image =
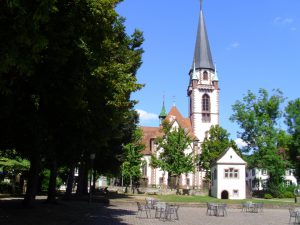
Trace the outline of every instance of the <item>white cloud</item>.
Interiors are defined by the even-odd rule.
[[[236,42],[231,43],[226,49],[229,50],[236,48],[239,48],[240,47],[240,43],[236,41]]]
[[[153,113],[150,113],[140,109],[135,110],[138,112],[140,120],[148,121],[153,120],[158,120],[158,115]]]
[[[283,25],[288,25],[293,23],[294,21],[294,19],[292,18],[286,17],[288,18],[277,17],[272,21],[276,24]]]
[[[295,26],[294,19],[289,17],[284,18],[282,17],[276,17],[275,19],[274,17],[273,23],[277,26],[279,26],[287,28],[292,31],[296,31],[298,29]]]
[[[235,140],[235,142],[239,148],[242,148],[248,145],[240,138],[239,138]]]

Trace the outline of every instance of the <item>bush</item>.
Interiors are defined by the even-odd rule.
[[[266,199],[272,199],[274,197],[270,194],[265,194],[264,197]]]
[[[296,196],[292,193],[294,192],[286,191],[284,194],[284,198],[293,198]]]
[[[298,188],[296,185],[291,185],[287,187],[286,188],[286,192],[290,192],[294,193],[294,190]]]
[[[12,184],[7,182],[0,181],[0,193],[5,193],[7,194],[12,193]]]

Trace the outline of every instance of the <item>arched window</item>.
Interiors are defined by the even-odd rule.
[[[206,123],[210,122],[210,99],[209,95],[205,94],[204,94],[202,98],[202,122]]]
[[[202,111],[207,112],[211,111],[210,110],[210,99],[209,95],[205,94],[204,94],[202,98]]]
[[[207,71],[204,71],[203,74],[203,80],[208,80],[208,75]]]

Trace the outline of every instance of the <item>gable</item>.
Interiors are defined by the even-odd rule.
[[[150,155],[152,154],[152,150],[154,143],[155,138],[156,138],[163,135],[162,130],[161,132],[161,127],[148,127],[142,126],[141,128],[143,132],[143,135],[142,142],[145,146],[145,148],[142,152],[143,155]]]
[[[224,152],[219,158],[216,162],[216,164],[238,164],[245,165],[246,163],[235,151],[235,150],[231,147],[224,151]]]
[[[180,127],[179,126],[189,132],[189,136],[194,139],[197,140],[198,138],[194,135],[190,119],[188,118],[184,118],[179,111],[175,106],[173,106],[167,116],[165,120],[172,124],[172,128],[176,127]]]

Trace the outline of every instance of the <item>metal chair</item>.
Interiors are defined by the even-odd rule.
[[[257,213],[258,211],[263,212],[263,209],[264,203],[256,203]]]
[[[158,202],[155,207],[155,218],[165,219],[167,217],[167,213],[166,215],[168,205],[164,202]]]
[[[172,215],[174,215],[174,219],[177,220],[179,220],[178,212],[179,206],[177,205],[167,205],[167,209],[165,213],[166,213],[165,219],[166,218],[168,220],[172,220]]]
[[[217,212],[217,216],[220,216],[222,213],[222,215],[224,218],[226,214],[226,217],[228,215],[227,212],[227,204],[218,204],[217,208],[218,206]]]
[[[248,212],[249,203],[242,203],[242,212]]]
[[[289,208],[289,212],[290,216],[289,223],[291,223],[291,220],[293,216],[295,219],[294,223],[296,223],[296,221],[298,213],[299,212],[295,211],[295,208]]]
[[[151,217],[151,213],[149,207],[147,205],[143,205],[139,202],[137,202],[138,210],[137,217],[141,217],[142,217],[142,213],[145,212],[145,213],[147,217],[147,218]],[[148,214],[149,212],[149,216]],[[140,216],[139,215],[140,213]]]
[[[216,215],[217,213],[217,211],[216,204],[207,202],[207,208],[206,215],[210,214],[208,215],[212,216],[210,215]]]

